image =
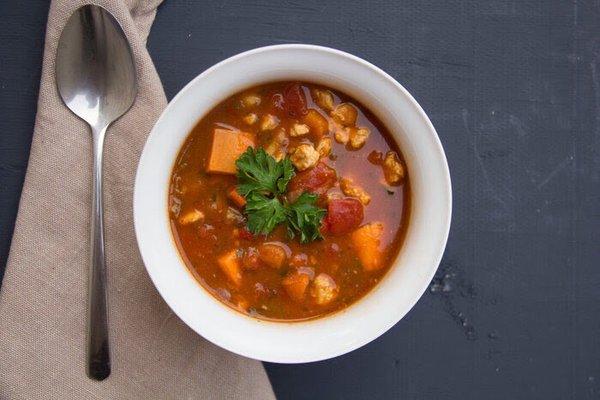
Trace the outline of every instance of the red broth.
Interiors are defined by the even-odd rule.
[[[216,106],[200,120],[189,135],[180,151],[172,172],[169,195],[169,212],[173,235],[180,253],[191,272],[206,290],[232,308],[255,317],[274,320],[301,320],[318,317],[343,309],[361,298],[382,279],[392,264],[403,242],[409,218],[410,192],[408,173],[400,150],[383,124],[358,101],[336,90],[305,82],[275,82],[253,87],[231,96]],[[249,146],[264,149],[277,160],[288,157],[294,166],[295,174],[281,198],[283,203],[294,202],[303,191],[317,195],[316,206],[326,211],[319,228],[323,238],[301,244],[298,236],[290,237],[283,223],[267,235],[250,233],[247,222],[246,199],[238,192],[235,160]]]

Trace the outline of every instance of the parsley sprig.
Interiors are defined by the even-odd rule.
[[[247,222],[248,230],[254,234],[268,234],[278,225],[285,222],[287,219],[287,214],[285,208],[277,197],[271,198],[259,193],[251,193],[247,198],[247,202],[245,208],[245,212],[248,217]]]
[[[244,211],[248,218],[247,223],[248,230],[254,234],[268,234],[278,225],[283,224],[287,226],[288,237],[292,238],[298,235],[302,243],[317,240],[322,238],[319,228],[326,211],[316,205],[318,196],[308,193],[304,193],[293,203],[287,202],[284,196],[289,182],[295,174],[293,167],[288,157],[277,161],[262,149],[248,148],[236,161],[238,183],[237,190],[247,201]]]
[[[298,231],[300,237],[300,241],[303,243],[323,238],[320,231],[321,222],[326,213],[325,209],[315,206],[317,199],[317,195],[304,192],[293,204],[288,205],[287,224],[288,222],[288,235],[293,238]]]
[[[236,160],[238,184],[237,190],[242,196],[247,197],[253,193],[277,196],[284,193],[288,183],[294,175],[294,169],[288,157],[278,162],[263,149],[255,150],[250,147]]]

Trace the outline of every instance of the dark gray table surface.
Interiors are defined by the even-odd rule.
[[[411,312],[386,334],[363,348],[333,360],[305,365],[265,365],[280,399],[599,399],[600,393],[600,3],[596,1],[507,0],[347,1],[233,1],[211,2],[167,0],[160,8],[148,44],[169,98],[204,69],[233,54],[262,45],[299,42],[325,45],[351,52],[382,67],[408,89],[428,113],[445,148],[451,170],[454,198],[453,220],[448,246],[435,281]],[[3,1],[0,5],[0,274],[4,269],[27,161],[35,114],[47,7],[45,1]]]

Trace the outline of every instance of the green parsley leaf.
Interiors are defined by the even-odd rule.
[[[237,190],[242,196],[247,197],[252,193],[259,193],[268,196],[276,196],[284,193],[288,183],[295,174],[290,160],[286,158],[278,162],[262,148],[255,150],[250,147],[236,160],[238,184]]]
[[[280,194],[284,194],[286,190],[287,186],[289,182],[295,175],[294,168],[289,158],[285,157],[280,163],[282,164],[283,176],[277,180],[277,185]]]
[[[293,238],[295,233],[299,233],[301,243],[322,239],[320,229],[322,220],[326,213],[326,210],[316,206],[317,195],[305,192],[293,203],[287,205],[287,213],[288,235]]]
[[[286,221],[286,210],[279,200],[278,198],[269,198],[259,193],[255,192],[246,197],[247,203],[245,207],[245,211],[248,217],[247,225],[250,232],[254,234],[268,234],[278,225]]]
[[[238,183],[237,190],[247,201],[244,211],[247,216],[247,226],[249,231],[254,234],[269,234],[278,224],[286,224],[288,233],[291,238],[298,234],[302,243],[322,239],[320,231],[321,221],[327,211],[316,206],[318,196],[308,193],[304,193],[293,203],[288,203],[282,200],[289,182],[295,174],[293,166],[289,158],[285,158],[278,162],[261,148],[257,150],[249,147],[236,161]]]

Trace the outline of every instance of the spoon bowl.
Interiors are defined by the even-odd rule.
[[[102,182],[102,163],[104,138],[109,125],[128,111],[135,99],[137,91],[134,56],[123,30],[114,16],[105,9],[94,5],[86,5],[76,10],[69,18],[62,32],[58,45],[56,59],[56,78],[58,91],[63,101],[72,112],[90,125],[93,142],[94,167],[92,199],[91,240],[91,259],[89,269],[87,353],[87,374],[91,379],[102,380],[110,375],[110,356],[107,325],[106,272],[104,245]]]
[[[56,61],[56,78],[60,96],[69,109],[92,126],[108,125],[126,112],[131,106],[136,96],[136,75],[133,54],[123,30],[115,18],[104,8],[93,5],[86,5],[76,10],[69,19],[63,30],[58,45]]]

